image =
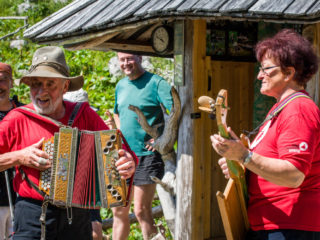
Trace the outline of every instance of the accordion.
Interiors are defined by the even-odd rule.
[[[114,164],[118,159],[118,151],[122,146],[121,134],[119,130],[89,131],[80,131],[76,128],[60,128],[59,132],[55,134],[52,138],[44,141],[43,146],[43,150],[48,153],[52,162],[52,167],[44,171],[40,172],[39,189],[47,194],[50,202],[57,206],[70,207],[76,207],[92,209],[97,209],[101,207],[107,208],[119,206],[124,206],[127,204],[128,192],[126,181],[121,178]]]

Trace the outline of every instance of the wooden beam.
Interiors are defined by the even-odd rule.
[[[92,40],[88,41],[84,43],[79,43],[81,44],[72,47],[72,50],[90,49],[91,49],[114,37],[120,33],[116,32],[113,32],[115,33],[108,34],[101,37],[98,37]]]
[[[158,22],[160,23],[155,24],[150,28],[138,37],[137,40],[141,41],[145,41],[146,39],[150,39],[151,37],[152,31],[157,27],[163,24],[161,23],[163,22]]]
[[[142,29],[140,28],[135,28],[137,29],[132,29],[128,31],[121,32],[118,36],[117,38],[120,39],[127,39],[140,29]],[[146,26],[142,26],[142,28],[145,27]]]
[[[122,50],[126,50],[140,52],[148,52],[153,53],[154,51],[150,45],[138,44],[120,43],[113,43],[105,42],[101,44],[90,49],[98,48],[101,49],[111,50],[115,49]]]

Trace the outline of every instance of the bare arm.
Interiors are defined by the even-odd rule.
[[[251,160],[245,167],[258,175],[271,182],[278,185],[283,186],[294,188],[299,187],[302,183],[304,181],[305,175],[292,164],[288,161],[284,160],[265,157],[260,155],[256,153],[253,153]]]
[[[114,113],[113,117],[116,125],[119,130],[120,128],[120,122],[119,115]]]
[[[303,181],[305,177],[303,173],[294,166],[293,164],[286,160],[270,158],[262,156],[254,152],[250,162],[245,165],[245,167],[260,176],[272,183],[283,186],[294,188],[299,187]],[[212,145],[216,152],[227,159],[236,161],[243,162],[245,158],[249,152],[235,135],[235,134],[230,132],[234,140],[225,139],[220,136],[216,134],[211,137]],[[224,165],[223,171],[227,178],[228,174],[225,168],[225,160],[223,161],[219,161],[220,166],[223,167]]]
[[[20,153],[19,155],[19,151],[15,151],[13,152],[5,153],[0,155],[0,171],[3,171],[8,169],[17,165],[19,165],[19,159],[23,158],[22,157]]]
[[[44,139],[41,139],[40,141],[30,146],[23,149],[11,152],[5,153],[0,155],[0,171],[3,171],[14,166],[21,165],[27,166],[33,168],[40,170],[44,170],[50,167],[51,166],[51,162],[47,153],[39,149],[42,145],[42,143]]]

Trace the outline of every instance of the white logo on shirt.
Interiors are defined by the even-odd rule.
[[[301,142],[299,145],[299,149],[302,151],[306,151],[308,148],[308,144],[305,142]]]
[[[255,148],[261,141],[265,136],[271,124],[271,120],[269,120],[262,130],[259,133],[254,140],[250,146],[250,148],[251,150]]]

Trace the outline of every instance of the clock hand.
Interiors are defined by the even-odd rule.
[[[161,42],[165,42],[164,41],[162,38],[158,37],[158,38]]]

